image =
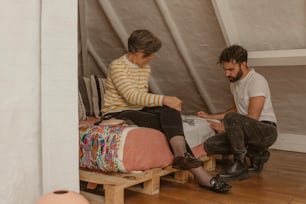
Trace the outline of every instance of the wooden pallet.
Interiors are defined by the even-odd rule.
[[[80,180],[82,181],[94,183],[103,185],[104,192],[104,196],[94,194],[82,191],[81,190],[81,194],[85,196],[90,202],[92,204],[124,204],[124,190],[126,189],[138,192],[149,195],[154,195],[159,193],[160,187],[160,178],[170,181],[182,183],[186,183],[190,177],[189,171],[184,171],[175,169],[169,166],[169,167],[163,169],[159,168],[149,170],[144,172],[138,173],[127,173],[105,174],[83,170],[80,170]],[[214,170],[215,164],[215,160],[208,157],[204,157],[200,158],[204,161],[204,168],[208,171]]]
[[[209,171],[214,171],[216,167],[216,161],[215,157],[201,156],[203,157],[198,158],[200,159],[204,162],[203,166],[205,170],[211,172]]]

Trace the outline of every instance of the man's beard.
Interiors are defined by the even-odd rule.
[[[240,67],[239,70],[239,71],[235,77],[228,77],[229,81],[232,83],[237,81],[242,77],[243,73]]]

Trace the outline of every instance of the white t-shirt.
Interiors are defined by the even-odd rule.
[[[264,96],[265,97],[265,101],[263,109],[259,118],[259,121],[268,121],[275,122],[276,124],[277,121],[273,108],[271,100],[270,89],[268,84],[266,80],[263,76],[259,74],[253,69],[251,69],[247,75],[246,76],[246,77],[241,80],[239,80],[230,84],[230,89],[233,96],[236,104],[237,112],[243,115],[248,115],[249,99],[252,97],[260,96]]]

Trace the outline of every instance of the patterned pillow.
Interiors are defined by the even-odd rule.
[[[94,115],[96,118],[100,118],[102,114],[101,111],[103,103],[104,91],[105,83],[105,79],[103,78],[98,77],[94,75],[91,75],[90,81],[91,80],[92,97],[93,111]]]

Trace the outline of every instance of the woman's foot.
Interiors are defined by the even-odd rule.
[[[232,187],[228,184],[222,181],[221,181],[216,177],[212,177],[210,180],[210,185],[212,186],[208,186],[199,184],[200,187],[204,189],[207,189],[214,192],[219,193],[224,193],[228,192],[231,188]]]
[[[189,153],[187,151],[184,155],[186,156],[176,156],[174,159],[172,163],[172,167],[178,169],[184,170],[188,170],[194,168],[200,167],[203,163],[204,162],[196,158],[192,155]]]

